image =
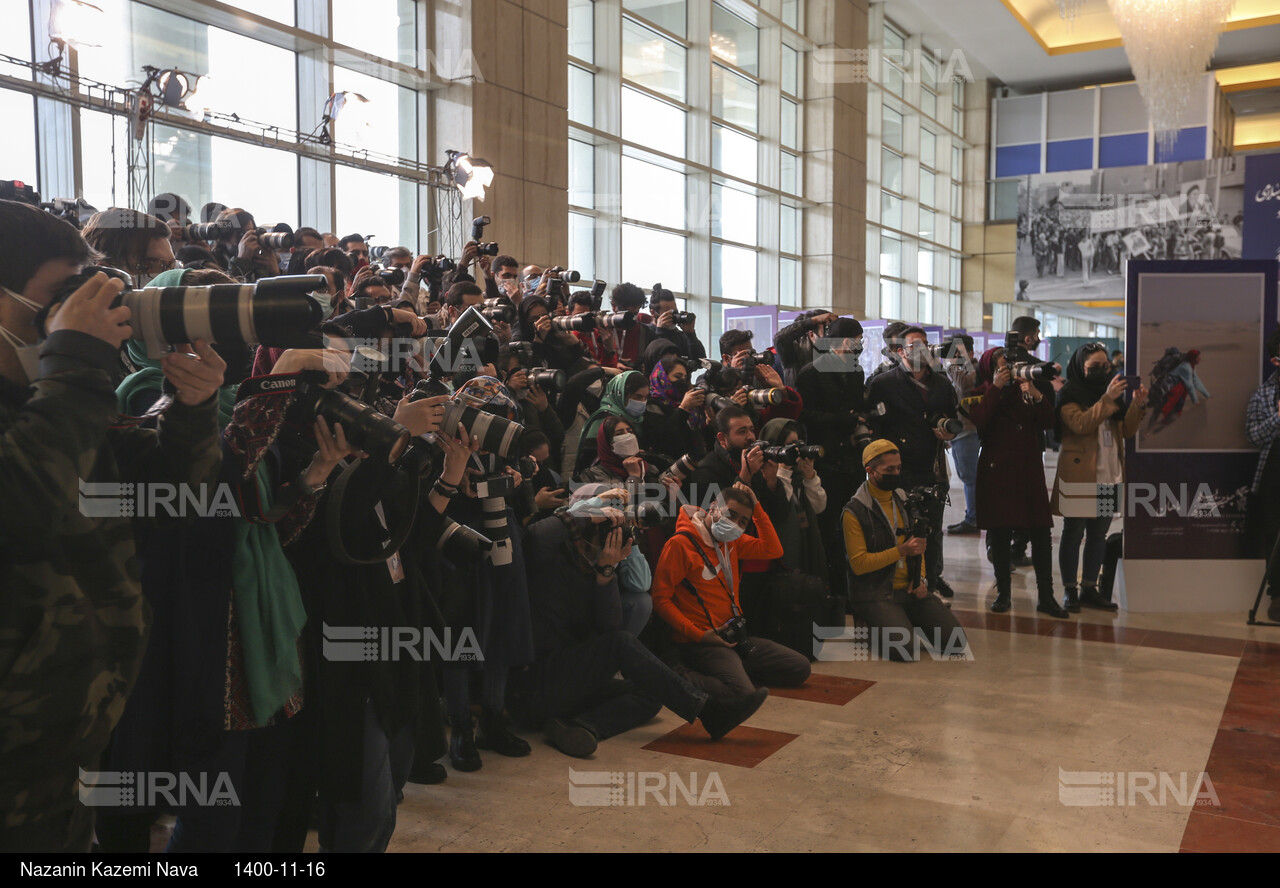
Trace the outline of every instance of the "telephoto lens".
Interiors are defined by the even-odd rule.
[[[552,317],[551,322],[556,328],[567,331],[586,332],[594,330],[596,325],[595,316],[587,313],[557,317]]]
[[[227,235],[240,230],[235,222],[228,220],[217,222],[187,224],[184,230],[184,238],[189,241],[216,241]]]
[[[386,254],[392,247],[384,245],[377,246],[371,246],[369,249],[369,257],[371,261],[375,261],[383,259]]]
[[[963,425],[961,421],[957,419],[953,419],[940,414],[936,414],[929,417],[929,423],[937,431],[952,435],[959,434],[963,429]]]
[[[575,283],[581,281],[581,276],[579,272],[574,270],[559,270],[553,269],[553,277],[565,283]]]
[[[786,395],[784,389],[774,388],[756,389],[749,392],[748,397],[750,403],[759,408],[780,404],[785,400]]]
[[[1012,380],[1019,381],[1050,381],[1057,377],[1058,371],[1054,364],[1046,362],[1038,363],[1021,363],[1009,365]]]
[[[445,557],[456,564],[474,564],[493,548],[493,541],[484,536],[472,528],[458,523],[450,518],[444,517],[444,529],[437,543],[437,550]]]
[[[525,428],[520,424],[481,410],[459,400],[447,402],[441,422],[441,428],[454,435],[460,422],[470,437],[480,439],[480,450],[496,454],[501,457],[506,458],[514,454],[519,440]]]
[[[672,463],[667,472],[679,481],[683,482],[696,467],[698,461],[690,454],[685,454]]]
[[[797,443],[783,446],[765,446],[761,448],[763,455],[768,460],[792,466],[796,465],[798,459],[819,459],[825,455],[825,449],[820,445],[810,445]]]
[[[545,390],[557,392],[563,390],[566,379],[565,373],[557,369],[541,368],[527,371],[527,378],[530,384],[535,384]]]
[[[314,415],[324,417],[331,430],[336,423],[340,423],[348,443],[374,457],[382,457],[390,464],[397,463],[410,443],[411,435],[410,431],[372,406],[339,391],[318,389],[319,393],[315,404]]]
[[[378,277],[390,287],[394,290],[399,290],[404,284],[406,277],[405,272],[403,268],[389,268],[378,271]]]
[[[626,330],[634,328],[637,322],[638,313],[634,311],[614,312],[606,312],[602,311],[593,315],[598,326],[611,329]]]
[[[310,347],[313,343],[307,334],[319,325],[323,316],[322,308],[307,294],[328,287],[322,274],[266,278],[252,284],[218,284],[210,286],[125,289],[112,304],[129,306],[134,338],[145,343],[148,357],[160,358],[174,345],[202,340],[226,346],[255,344],[280,348]],[[36,315],[35,324],[43,337],[49,308],[63,301],[99,271],[128,282],[128,276],[115,268],[92,266],[62,283],[49,306]]]
[[[704,403],[706,403],[716,413],[728,406],[734,403],[730,398],[719,394],[709,393]]]
[[[503,566],[511,564],[513,560],[513,553],[510,542],[506,499],[500,496],[484,496],[481,501],[483,516],[482,525],[485,533],[492,542],[488,555],[492,564],[496,566]]]
[[[259,239],[260,248],[276,251],[282,251],[294,247],[294,237],[292,228],[284,222],[268,227],[264,226],[256,229]]]
[[[492,323],[504,322],[510,324],[515,322],[516,318],[516,311],[507,305],[500,305],[498,306],[481,308],[481,315]]]

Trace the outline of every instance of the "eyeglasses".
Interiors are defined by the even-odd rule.
[[[177,259],[144,257],[141,263],[135,266],[135,270],[144,272],[153,276],[178,267]]]

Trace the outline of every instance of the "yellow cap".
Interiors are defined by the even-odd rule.
[[[900,452],[898,446],[886,439],[878,439],[865,446],[862,457],[864,468],[871,462],[883,454]]]

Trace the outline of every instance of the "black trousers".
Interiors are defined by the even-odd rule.
[[[768,639],[753,637],[748,640],[752,650],[744,655],[733,648],[713,644],[695,643],[678,645],[682,661],[689,671],[685,674],[689,682],[716,699],[727,700],[753,692],[757,685],[798,686],[808,679],[811,671],[810,663],[804,655]]]
[[[882,657],[886,652],[892,661],[909,662],[918,658],[919,643],[928,643],[943,650],[967,645],[967,639],[959,622],[950,609],[931,593],[921,599],[908,594],[903,601],[852,602],[850,607],[857,627],[864,627],[877,635],[870,647]]]
[[[987,543],[994,567],[998,594],[1009,595],[1011,588],[1011,537],[1015,532],[1023,534],[1030,542],[1032,560],[1037,583],[1038,597],[1042,600],[1052,600],[1054,596],[1051,527],[1021,529],[1005,528],[987,528]]]
[[[673,671],[629,633],[619,630],[542,657],[525,671],[512,673],[507,708],[522,725],[537,728],[550,717],[572,719],[592,731],[598,739],[606,739],[650,721],[665,706],[690,723],[697,718],[708,696]],[[624,679],[614,678],[619,671]]]

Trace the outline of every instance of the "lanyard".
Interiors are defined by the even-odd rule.
[[[705,565],[718,579],[728,594],[732,615],[737,618],[743,615],[738,605],[732,589],[725,581],[722,572],[718,572],[707,557],[696,537],[691,532],[682,531],[676,534],[688,538],[694,545]],[[695,587],[688,579],[682,580],[689,588],[707,616],[708,622],[713,628],[715,624],[705,603]]]

